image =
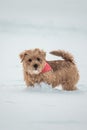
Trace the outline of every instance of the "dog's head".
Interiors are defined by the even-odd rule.
[[[32,74],[37,74],[37,75],[42,72],[43,67],[44,68],[46,61],[45,62],[46,53],[44,51],[37,48],[33,50],[26,50],[20,54],[21,62],[23,62],[24,71],[25,71],[29,74],[34,75]]]

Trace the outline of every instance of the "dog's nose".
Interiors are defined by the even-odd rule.
[[[38,68],[38,64],[35,64],[33,65],[36,70]]]

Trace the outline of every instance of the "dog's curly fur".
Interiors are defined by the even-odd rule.
[[[75,90],[77,89],[76,85],[79,79],[79,73],[74,60],[73,56],[69,53],[62,50],[58,50],[50,52],[50,54],[57,55],[55,56],[60,56],[64,59],[62,60],[48,61],[45,59],[46,55],[46,53],[44,51],[37,48],[36,49],[30,50],[26,50],[20,54],[21,61],[23,64],[24,79],[26,83],[27,86],[34,86],[36,82],[37,83],[40,84],[38,83],[44,82],[50,85],[52,85],[53,88],[59,85],[62,85],[62,88],[65,90]],[[42,73],[42,71],[46,63],[47,63],[51,66],[52,70],[48,71],[49,72]]]

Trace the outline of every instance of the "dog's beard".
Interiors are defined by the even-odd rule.
[[[39,66],[36,68],[32,66],[28,66],[27,68],[27,72],[31,75],[37,75],[41,73],[44,67],[45,63],[41,65],[37,65]]]
[[[33,70],[33,74],[38,74],[41,73],[37,70]]]
[[[37,75],[42,72],[41,71],[40,69],[32,69],[34,70],[29,69],[28,72],[29,74],[33,75],[33,74]]]

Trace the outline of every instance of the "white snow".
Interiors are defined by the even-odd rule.
[[[60,0],[62,1],[54,0],[43,0],[45,1],[37,0],[31,0],[33,1],[27,0],[17,0],[13,1],[9,0],[1,0],[0,3],[0,130],[59,130],[87,130],[87,68],[86,70],[87,62],[87,12],[87,4],[86,0]],[[19,54],[24,50],[28,49],[37,48],[35,47],[43,49],[47,52],[47,59],[51,60],[52,59],[58,59],[58,57],[51,56],[48,52],[57,49],[62,49],[70,52],[74,55],[76,63],[78,67],[80,75],[80,79],[77,85],[79,89],[76,91],[64,91],[60,88],[51,89],[53,88],[48,85],[43,83],[39,86],[37,85],[33,88],[27,88],[25,84],[23,79],[22,66],[20,62]]]

